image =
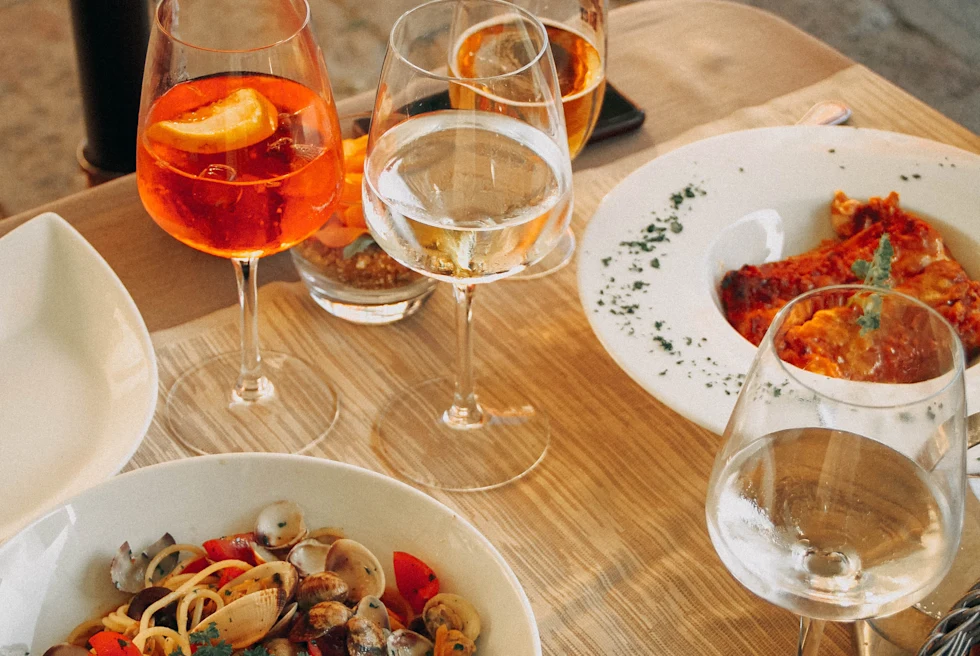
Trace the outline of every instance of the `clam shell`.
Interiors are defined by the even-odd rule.
[[[307,530],[302,509],[293,501],[278,501],[264,508],[259,514],[256,520],[255,534],[260,545],[273,549],[283,549],[288,548],[296,544],[306,536]]]
[[[354,616],[347,623],[348,634],[347,645],[350,656],[387,656],[386,639],[383,629],[374,622],[364,617]]]
[[[342,603],[333,601],[319,603],[313,607],[295,623],[290,631],[289,639],[294,642],[307,642],[319,639],[331,632],[343,634],[346,630],[346,623],[352,616],[352,611]]]
[[[298,610],[298,604],[294,602],[287,605],[282,612],[277,622],[269,631],[266,636],[266,639],[279,640],[284,639],[288,632],[293,618],[296,614]]]
[[[364,618],[373,622],[386,631],[390,631],[391,627],[390,620],[385,604],[377,597],[372,595],[366,595],[358,603],[355,610],[355,616]]]
[[[279,637],[271,639],[267,639],[263,641],[262,645],[271,656],[298,656],[300,649],[300,645],[294,643],[283,637]]]
[[[387,640],[387,644],[388,656],[425,656],[432,653],[434,646],[433,642],[427,638],[413,631],[405,629],[401,629],[392,633]]]
[[[273,552],[254,541],[248,542],[252,550],[256,560],[256,564],[260,565],[265,563],[283,560]]]
[[[263,639],[276,623],[283,605],[282,592],[279,588],[270,588],[253,593],[237,599],[206,618],[198,625],[191,632],[203,631],[213,622],[220,633],[220,639],[225,641],[234,649],[245,648]]]
[[[283,605],[289,603],[295,595],[299,582],[299,575],[295,567],[286,561],[273,561],[254,567],[228,582],[219,591],[219,595],[225,591],[248,581],[257,581],[262,589],[280,589],[283,594]]]
[[[325,571],[327,556],[331,547],[315,539],[308,539],[300,542],[293,547],[288,555],[287,560],[296,567],[301,576],[306,576]]]
[[[349,589],[348,601],[352,603],[358,602],[365,596],[381,597],[385,589],[385,575],[380,563],[374,554],[361,543],[348,539],[338,539],[329,548],[325,564],[326,569],[335,573],[347,583]]]
[[[346,537],[342,529],[333,527],[324,527],[309,532],[306,538],[315,539],[325,544],[330,545],[335,541]]]
[[[302,607],[308,608],[325,601],[334,601],[345,602],[348,597],[349,589],[345,581],[334,572],[316,572],[304,578],[300,583],[297,593],[297,600]]]
[[[147,566],[154,556],[165,548],[175,544],[175,540],[169,533],[165,533],[160,539],[145,549],[138,557],[134,557],[128,541],[122,544],[110,564],[110,577],[116,588],[122,591],[134,594],[142,590]],[[167,557],[158,565],[161,576],[169,572],[177,562],[178,554],[174,553]]]
[[[466,637],[475,642],[481,632],[481,622],[479,614],[470,602],[461,596],[449,593],[440,593],[431,598],[426,604],[422,614],[426,628],[430,635],[435,635],[437,627],[445,623],[449,629],[454,629],[462,632]]]

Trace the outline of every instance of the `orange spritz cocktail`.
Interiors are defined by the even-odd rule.
[[[179,83],[158,98],[149,110],[138,144],[138,189],[149,215],[170,235],[199,250],[226,258],[248,258],[273,254],[289,248],[311,235],[332,216],[344,178],[341,139],[335,111],[322,97],[300,83],[268,75],[223,74]]]

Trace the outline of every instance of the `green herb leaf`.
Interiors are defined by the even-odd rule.
[[[262,645],[256,645],[245,650],[242,654],[242,656],[271,656],[270,652]]]
[[[212,640],[216,640],[220,638],[220,633],[215,622],[211,622],[205,630],[190,633],[189,640],[192,645],[204,645],[209,644]]]
[[[857,322],[861,327],[860,335],[864,336],[868,331],[880,329],[880,315],[882,303],[881,295],[873,294],[866,300],[863,315],[857,318]]]
[[[894,250],[888,233],[883,233],[870,263],[865,260],[856,260],[851,267],[853,273],[857,276],[863,278],[864,285],[887,288],[890,275],[891,266]]]
[[[356,239],[351,243],[344,247],[343,252],[343,257],[346,259],[350,259],[359,253],[364,251],[376,242],[370,234],[363,234]]]
[[[865,285],[885,289],[889,287],[891,264],[895,253],[888,233],[882,233],[871,263],[864,260],[856,260],[852,265],[852,270],[858,277],[863,277]],[[872,294],[865,301],[862,315],[856,321],[861,327],[860,335],[864,336],[868,332],[880,328],[882,304],[882,297],[878,294]]]
[[[223,640],[214,645],[204,645],[199,647],[195,652],[195,656],[231,656],[233,652],[233,649],[230,644]]]

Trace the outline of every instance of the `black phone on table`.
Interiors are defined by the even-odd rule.
[[[587,144],[592,144],[607,139],[638,129],[643,123],[645,119],[645,112],[632,101],[610,84],[607,83],[603,104],[596,125]]]
[[[623,94],[610,84],[607,83],[602,107],[593,132],[587,144],[593,144],[638,129],[645,121],[645,112]],[[442,92],[418,100],[403,108],[405,114],[412,115],[417,113],[452,108],[448,92]],[[370,122],[369,118],[363,118],[359,126],[364,134],[368,132]]]

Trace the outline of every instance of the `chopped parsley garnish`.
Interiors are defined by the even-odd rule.
[[[884,289],[888,287],[892,259],[894,255],[894,250],[888,233],[883,233],[870,263],[865,260],[857,260],[853,263],[851,268],[855,275],[864,279],[863,284]],[[856,320],[861,327],[861,336],[865,335],[869,331],[880,328],[882,301],[880,294],[873,294],[865,301],[863,315]]]
[[[658,342],[665,351],[670,352],[674,351],[673,343],[669,340],[663,337],[658,335],[653,338],[654,341]]]
[[[603,266],[608,267],[613,257],[609,256],[608,257],[602,258],[601,261],[603,265]]]
[[[215,622],[211,622],[205,630],[190,633],[189,640],[192,645],[204,645],[220,638],[220,633]]]
[[[651,267],[659,269],[660,267],[660,262],[658,258],[655,258],[651,260],[650,265]]]
[[[894,249],[890,241],[889,233],[883,233],[873,256],[872,263],[865,260],[856,260],[851,267],[853,273],[864,280],[865,285],[883,288],[887,288],[891,267],[891,261],[894,255]]]
[[[223,640],[214,645],[205,645],[198,647],[195,652],[195,656],[231,656],[233,652],[233,649],[230,644]]]
[[[242,656],[271,656],[270,652],[262,645],[256,645],[245,650],[242,654]]]
[[[211,622],[205,630],[196,632],[192,632],[189,636],[189,640],[191,644],[197,647],[195,651],[195,656],[232,656],[233,649],[230,644],[223,640],[220,640],[220,633],[215,622]],[[267,650],[265,654],[254,654],[251,656],[268,656]]]

